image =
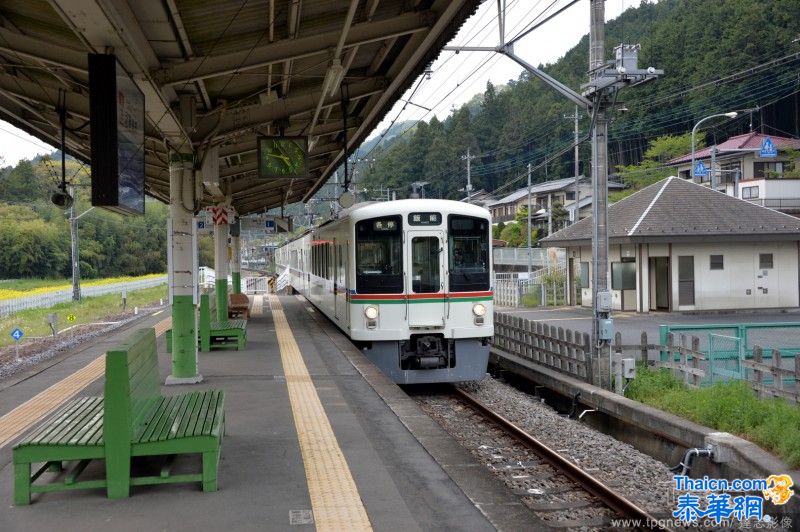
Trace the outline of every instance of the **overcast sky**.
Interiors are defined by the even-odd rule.
[[[487,80],[500,85],[519,76],[522,68],[509,59],[498,55],[479,52],[462,52],[456,56],[453,52],[443,52],[432,66],[431,80],[423,80],[411,102],[432,109],[431,111],[399,102],[376,129],[375,134],[380,133],[396,116],[400,120],[428,120],[435,114],[440,118],[446,117],[453,105],[460,106],[477,93],[484,91]],[[515,53],[531,64],[552,63],[562,56],[589,31],[589,0],[582,0],[514,45]],[[495,46],[499,41],[496,2],[491,0],[483,3],[475,15],[469,19],[451,44],[456,45]],[[52,152],[54,148],[25,133],[6,122],[0,121],[0,155],[7,165],[15,165],[21,159]],[[506,35],[510,38],[567,4],[569,0],[507,0],[508,21]],[[606,5],[606,21],[616,17],[624,10],[639,5],[640,0],[607,0]],[[467,76],[490,55],[490,61],[471,76]],[[404,97],[409,97],[412,88]],[[452,95],[445,97],[453,89]]]

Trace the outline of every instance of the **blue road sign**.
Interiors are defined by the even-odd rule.
[[[269,229],[270,228],[274,228],[275,224],[274,220],[266,220],[265,223],[265,227]]]
[[[15,328],[10,334],[13,339],[18,342],[24,336],[24,332],[19,328]]]
[[[705,166],[702,161],[698,161],[695,166],[694,171],[694,176],[697,177],[706,177],[708,176],[708,172],[706,167]]]
[[[766,137],[761,144],[759,155],[763,158],[773,157],[777,157],[778,153],[777,149],[774,143],[770,137]]]
[[[204,229],[205,227],[205,221],[200,220],[196,223],[198,224],[198,229]]]

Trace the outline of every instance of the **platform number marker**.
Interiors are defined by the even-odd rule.
[[[19,343],[24,335],[24,333],[21,329],[17,327],[10,333],[11,337],[15,340],[15,345],[16,359],[19,360]]]
[[[67,321],[71,322],[75,322],[77,318],[76,319],[76,315],[72,314],[68,314],[67,317]]]

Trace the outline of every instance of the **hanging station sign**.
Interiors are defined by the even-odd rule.
[[[260,178],[302,178],[308,176],[308,137],[289,137],[259,136],[257,145],[258,153],[258,174]]]
[[[144,214],[144,191],[145,169],[144,144],[145,102],[144,95],[130,76],[112,54],[89,54],[90,115],[91,141],[92,205],[125,214]]]

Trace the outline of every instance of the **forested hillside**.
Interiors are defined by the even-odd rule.
[[[800,36],[800,2],[793,0],[660,0],[657,4],[643,1],[639,8],[630,9],[606,26],[607,57],[611,59],[613,47],[621,42],[642,44],[639,66],[653,66],[667,71],[657,82],[620,92],[610,129],[610,163],[612,171],[618,166],[640,162],[650,141],[665,134],[679,134],[690,130],[697,119],[716,112],[760,106],[761,110],[753,115],[753,127],[778,135],[798,135],[799,44],[792,41]],[[522,185],[527,163],[537,166],[535,181],[573,175],[573,156],[571,151],[543,166],[545,159],[571,145],[573,122],[563,117],[574,112],[574,106],[540,81],[524,73],[501,91],[489,83],[482,97],[454,110],[443,122],[433,117],[416,125],[394,141],[360,153],[377,160],[358,175],[359,186],[395,188],[401,197],[407,195],[412,181],[428,181],[427,196],[455,198],[465,197],[466,171],[462,157],[468,149],[475,158],[472,162],[473,186],[502,194]],[[555,64],[542,66],[545,71],[577,90],[587,80],[588,42],[588,35]],[[709,132],[709,139],[749,130],[751,115],[745,114]],[[581,173],[588,173],[589,145],[581,145]],[[585,115],[581,122],[581,136],[587,134],[589,121]],[[447,84],[447,80],[437,80],[435,74],[429,83]],[[420,101],[420,105],[431,106],[437,102]]]
[[[51,204],[49,198],[60,178],[60,155],[54,153],[53,160],[49,157],[39,157],[31,161],[23,160],[17,166],[0,168],[0,273],[0,278],[51,277],[67,277],[71,276],[69,222],[67,213]],[[78,220],[79,230],[81,277],[86,278],[166,272],[166,222],[168,207],[154,200],[147,200],[145,215],[124,217],[96,208]],[[67,160],[67,177],[77,188],[77,214],[81,214],[91,206],[88,170],[72,159]]]

